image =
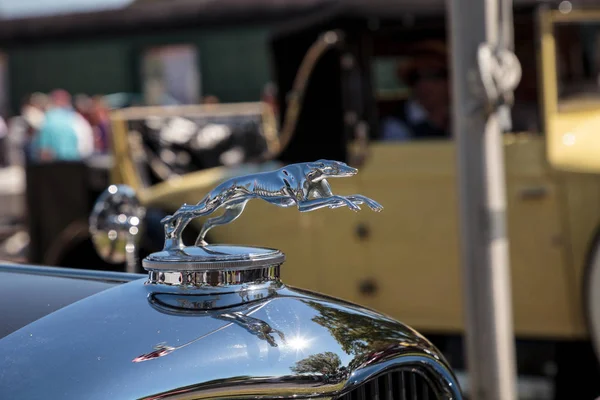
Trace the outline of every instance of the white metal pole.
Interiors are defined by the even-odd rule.
[[[476,400],[514,400],[516,392],[514,336],[513,332],[509,262],[506,220],[506,200],[502,135],[497,111],[481,93],[481,75],[478,63],[478,49],[481,44],[498,45],[501,34],[499,20],[499,0],[447,0],[449,31],[451,39],[452,79],[453,131],[457,145],[458,179],[460,209],[461,247],[466,330],[465,334],[470,392],[470,398]]]

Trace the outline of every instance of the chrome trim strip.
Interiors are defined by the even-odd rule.
[[[284,400],[301,399],[338,399],[351,390],[364,383],[385,373],[397,370],[411,370],[420,373],[429,381],[437,399],[444,400],[463,400],[458,382],[448,367],[434,355],[425,354],[418,350],[413,353],[400,355],[389,360],[352,371],[346,381],[319,382],[317,386],[311,376],[300,375],[275,378],[260,378],[244,379],[234,378],[218,383],[208,383],[200,385],[180,388],[141,399],[144,400],[171,399],[186,399],[190,398],[208,400],[217,400],[234,398],[242,400],[253,399],[271,400],[276,399]]]
[[[215,287],[230,287],[235,285],[248,284],[257,284],[274,281],[279,281],[280,275],[280,265],[271,265],[266,267],[243,270],[224,270],[192,271],[148,271],[148,284],[159,284],[171,286]]]
[[[0,272],[20,273],[27,274],[49,276],[65,278],[80,279],[98,281],[108,282],[125,283],[140,279],[147,278],[146,274],[125,273],[117,272],[78,269],[59,267],[52,267],[16,264],[0,264]]]
[[[285,260],[285,255],[279,251],[275,251],[266,254],[248,255],[222,255],[220,260],[217,256],[210,258],[205,256],[206,260],[199,258],[187,257],[183,250],[171,255],[169,252],[162,252],[157,255],[151,254],[141,262],[143,266],[146,270],[155,270],[189,272],[220,272],[226,270],[234,271],[253,270],[257,270],[269,264],[282,264]]]

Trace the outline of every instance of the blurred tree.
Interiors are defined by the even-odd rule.
[[[341,361],[338,355],[332,352],[326,352],[322,353],[317,353],[297,362],[291,369],[294,372],[299,374],[306,373],[319,373],[325,375],[335,375],[341,367]]]
[[[325,304],[312,301],[306,301],[307,304],[319,312],[319,315],[312,318],[314,322],[328,329],[341,346],[343,351],[348,354],[357,356],[384,349],[395,343],[406,342],[414,342],[414,337],[419,334],[411,329],[400,325],[392,320],[387,320],[361,313],[344,311]],[[418,344],[427,347],[428,343],[424,341]]]

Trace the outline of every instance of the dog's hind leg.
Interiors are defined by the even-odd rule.
[[[244,200],[244,201],[230,205],[226,206],[226,210],[223,214],[217,217],[208,219],[204,224],[199,234],[195,243],[196,246],[204,246],[207,244],[204,239],[206,235],[209,230],[216,226],[225,224],[229,223],[233,221],[239,217],[243,211],[248,200]]]

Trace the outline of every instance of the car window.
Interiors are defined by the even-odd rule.
[[[600,107],[600,22],[572,22],[570,23],[560,23],[555,25],[554,30],[556,45],[556,58],[558,101],[559,112],[582,107]]]
[[[395,56],[381,56],[373,58],[372,66],[375,95],[378,101],[391,100],[397,98],[405,98],[408,93],[408,85],[398,77],[397,71],[398,65],[404,61],[407,57]]]
[[[419,140],[441,140],[450,139],[449,98],[449,72],[446,42],[441,38],[427,38],[403,43],[389,43],[384,53],[375,55],[371,60],[371,68],[373,87],[372,91],[377,107],[379,125],[376,139],[392,142]]]

